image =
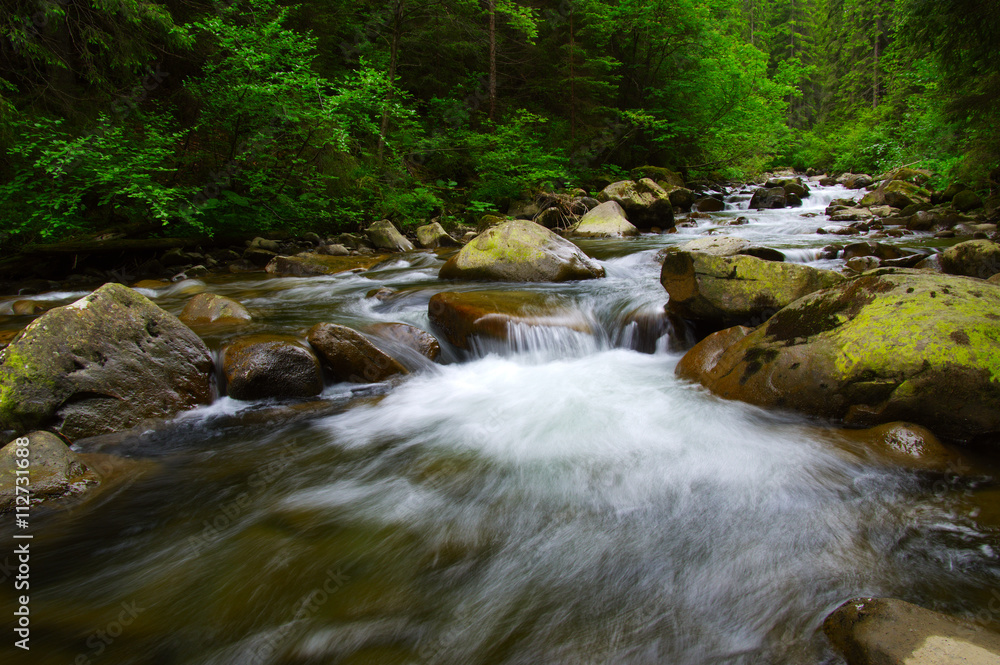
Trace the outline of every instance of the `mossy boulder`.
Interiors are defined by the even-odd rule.
[[[989,240],[982,239],[963,242],[949,248],[940,254],[940,264],[943,271],[948,274],[961,275],[983,279],[987,279],[1000,272],[1000,244]]]
[[[680,363],[678,374],[701,383],[720,396],[761,406],[791,409],[843,422],[852,427],[871,427],[885,422],[906,421],[925,426],[946,439],[965,440],[1000,431],[1000,411],[996,407],[1000,398],[1000,289],[978,280],[907,269],[882,268],[797,300],[774,315],[767,323],[729,345],[710,367],[707,363]],[[699,345],[714,345],[711,336]],[[694,371],[680,372],[681,366],[694,367]],[[704,354],[697,346],[688,353]]]
[[[632,179],[637,181],[644,178],[648,178],[656,182],[665,189],[669,189],[672,187],[685,187],[685,182],[682,175],[666,168],[649,166],[642,166],[633,169],[629,172]]]
[[[673,314],[714,329],[718,329],[736,325],[758,325],[775,312],[807,294],[834,285],[844,278],[836,273],[799,264],[769,261],[746,255],[719,256],[708,252],[679,250],[666,253],[661,274],[661,283],[669,294],[668,309]]]
[[[980,625],[936,612],[901,600],[890,598],[856,598],[845,603],[827,617],[823,624],[823,631],[849,665],[989,665],[1000,663],[1000,635]]]
[[[418,243],[422,248],[428,249],[432,249],[444,247],[456,247],[461,244],[450,236],[438,221],[430,224],[418,227],[416,231]]]
[[[488,229],[466,245],[460,252],[448,260],[438,273],[441,278],[475,280],[525,282],[556,282],[604,277],[604,269],[575,245],[538,224],[523,220],[512,220]]]
[[[863,207],[886,205],[900,209],[904,209],[912,205],[931,205],[931,193],[912,183],[901,180],[891,180],[880,185],[878,189],[868,193],[860,200],[859,205]]]
[[[430,299],[428,311],[431,323],[444,339],[460,349],[471,350],[475,339],[507,340],[514,326],[534,326],[565,328],[588,334],[593,332],[590,324],[580,312],[565,300],[538,292],[498,291],[475,291],[463,293],[447,292],[437,294]]]
[[[983,207],[983,201],[972,189],[966,189],[955,194],[952,199],[952,207],[961,212],[968,212]]]
[[[649,178],[643,178],[638,181],[620,181],[609,184],[597,195],[597,199],[602,202],[613,201],[618,203],[624,210],[629,221],[639,229],[648,229],[654,227],[665,229],[674,228],[673,206],[670,200],[669,193]]]
[[[179,316],[180,320],[187,325],[226,324],[240,324],[252,321],[252,315],[241,303],[229,298],[210,293],[203,293],[195,296],[187,303]]]
[[[385,259],[387,255],[332,256],[318,253],[309,252],[291,256],[276,256],[266,265],[266,272],[273,275],[301,277],[336,274],[351,271],[362,271],[372,267]]]
[[[692,190],[682,187],[670,189],[668,196],[672,206],[679,209],[684,212],[690,211],[694,203],[698,197]]]
[[[318,358],[296,338],[287,336],[259,334],[239,338],[226,346],[223,352],[223,369],[226,377],[228,395],[234,399],[243,400],[254,400],[268,398],[286,398],[307,397],[319,394],[323,387],[322,372]]]
[[[52,309],[29,324],[20,336],[0,353],[0,419],[5,427],[21,432],[45,427],[73,440],[128,429],[149,418],[164,418],[212,400],[212,358],[203,341],[175,317],[135,291],[119,284],[108,284],[70,305]]]
[[[638,229],[628,221],[623,208],[616,201],[607,201],[586,213],[581,220],[572,230],[573,236],[591,238],[626,237],[638,235]]]
[[[414,248],[413,244],[401,234],[389,220],[382,220],[374,223],[368,227],[365,231],[366,236],[375,248],[386,250],[393,252],[401,252],[412,251]]]
[[[374,344],[362,334],[348,327],[330,323],[319,323],[310,329],[307,336],[308,341],[323,359],[325,364],[339,380],[355,383],[370,383],[384,381],[392,376],[409,374],[408,370],[394,358]]]

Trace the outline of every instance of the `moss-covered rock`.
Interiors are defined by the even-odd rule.
[[[442,279],[457,279],[526,282],[556,282],[604,277],[604,269],[573,244],[540,225],[524,220],[512,220],[490,228],[476,237],[457,254],[447,261],[438,274]]]
[[[461,244],[450,236],[438,221],[433,223],[418,227],[416,231],[418,243],[422,248],[428,249],[432,249],[444,247],[456,247]]]
[[[716,329],[737,325],[758,325],[775,312],[805,295],[840,282],[844,278],[833,272],[798,264],[769,261],[746,255],[719,256],[705,251],[672,251],[666,253],[661,274],[661,282],[669,295],[668,309],[674,314],[686,319],[699,322]]]
[[[602,202],[613,201],[622,206],[629,221],[639,229],[648,229],[654,227],[665,229],[674,227],[673,207],[668,192],[648,178],[643,178],[638,181],[622,181],[611,183],[598,194],[597,199]]]
[[[673,187],[685,187],[685,182],[681,174],[670,170],[666,168],[649,166],[641,166],[631,170],[630,175],[633,180],[637,181],[644,178],[648,178],[656,182],[665,189]]]
[[[401,234],[389,220],[382,220],[374,223],[365,230],[366,235],[374,247],[393,252],[401,252],[412,251],[414,248],[413,244]]]
[[[849,665],[986,665],[1000,663],[1000,635],[981,626],[893,598],[856,598],[845,603],[826,618],[823,625],[824,632]]]
[[[202,340],[176,318],[136,292],[120,284],[107,284],[93,293],[69,305],[51,310],[29,324],[20,336],[0,353],[0,419],[6,427],[22,432],[43,427],[75,439],[128,429],[149,418],[163,418],[212,400],[212,359]]]
[[[621,237],[628,237],[638,235],[638,229],[629,222],[622,207],[616,201],[608,201],[587,212],[581,220],[572,230],[573,236],[592,238]]]
[[[912,205],[931,205],[931,193],[912,183],[900,180],[892,180],[883,183],[875,190],[865,195],[859,203],[863,207],[886,205],[897,208],[904,209]]]
[[[195,296],[186,304],[178,319],[187,325],[226,324],[238,324],[250,322],[253,316],[241,303],[229,298],[210,293],[203,293]]]
[[[305,397],[319,394],[323,387],[322,372],[318,358],[295,337],[260,334],[240,338],[227,345],[223,352],[223,369],[226,377],[228,395],[234,399],[251,400],[268,398]]]
[[[990,240],[983,239],[963,242],[949,248],[940,254],[940,264],[943,271],[948,274],[961,275],[983,279],[987,279],[1000,272],[1000,245]]]
[[[672,206],[679,209],[684,212],[690,211],[698,196],[691,190],[680,186],[669,191],[669,199]]]
[[[983,201],[972,189],[966,189],[955,194],[952,199],[952,206],[960,212],[968,212],[983,207]]]
[[[578,311],[565,301],[555,297],[536,292],[500,291],[475,291],[463,293],[446,292],[437,294],[431,298],[428,311],[432,326],[449,342],[460,349],[471,350],[473,338],[507,340],[513,325],[556,327],[566,328],[585,333],[593,333],[590,324]]]
[[[266,265],[266,272],[279,276],[293,276],[298,277],[335,274],[343,272],[367,270],[385,259],[387,255],[333,256],[310,252],[291,256],[276,256]]]
[[[394,358],[374,344],[360,333],[348,327],[330,323],[319,323],[310,329],[307,336],[308,341],[323,359],[326,365],[339,380],[355,383],[370,383],[384,381],[392,376],[409,374],[408,370]]]
[[[882,268],[797,300],[774,315],[767,323],[728,347],[713,366],[690,376],[721,396],[767,407],[787,408],[842,421],[853,427],[868,427],[887,422],[904,421],[920,424],[948,439],[962,440],[1000,430],[1000,308],[1000,289],[978,280],[914,270]]]

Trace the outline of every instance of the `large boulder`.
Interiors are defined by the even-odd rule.
[[[556,282],[604,277],[604,269],[572,243],[539,225],[526,220],[512,220],[488,229],[471,241],[457,254],[448,260],[438,273],[442,279],[457,279],[526,282]]]
[[[888,205],[892,207],[903,209],[911,205],[930,204],[931,193],[912,183],[900,180],[893,180],[884,183],[875,190],[863,196],[859,204],[864,207],[869,207],[883,205]]]
[[[711,336],[689,352],[693,359],[678,366],[679,375],[699,382],[724,398],[740,400],[763,407],[785,408],[842,421],[852,427],[866,427],[902,420],[926,426],[946,439],[965,440],[1000,431],[1000,355],[996,352],[1000,339],[1000,289],[978,280],[906,269],[882,268],[800,299],[778,312],[765,324],[737,340],[733,331],[723,331],[729,344],[722,353],[705,362],[696,360],[717,347]]]
[[[537,292],[497,291],[476,291],[463,293],[447,292],[437,294],[430,299],[428,311],[432,326],[449,342],[460,349],[471,350],[474,339],[507,340],[514,325],[564,328],[589,334],[593,332],[589,322],[574,308],[563,300]]]
[[[661,274],[661,283],[669,294],[668,309],[673,314],[715,329],[738,325],[758,325],[775,312],[807,294],[836,284],[844,278],[836,273],[800,264],[769,261],[746,255],[719,256],[709,252],[680,250],[666,253]]]
[[[413,244],[401,234],[391,222],[387,220],[381,220],[370,225],[365,231],[366,235],[371,243],[377,248],[394,252],[401,252],[412,251],[414,248]]]
[[[305,397],[317,395],[323,390],[323,378],[319,361],[312,351],[304,346],[294,337],[261,334],[239,338],[226,346],[223,353],[223,369],[226,377],[228,395],[234,399],[243,400],[252,400],[268,398]]]
[[[690,189],[682,187],[669,190],[669,199],[672,206],[686,212],[690,211],[697,197],[697,195]]]
[[[333,256],[324,254],[307,252],[292,256],[276,256],[265,267],[267,273],[279,276],[293,276],[298,277],[336,274],[351,271],[361,271],[370,268],[385,259],[385,255]]]
[[[725,208],[725,203],[721,199],[710,196],[706,196],[698,199],[692,207],[699,212],[709,213],[716,212],[722,212]]]
[[[616,201],[607,201],[586,213],[578,224],[574,227],[572,232],[574,236],[592,238],[625,237],[638,235],[638,229],[629,222],[622,207]]]
[[[769,188],[760,188],[756,190],[752,196],[748,208],[757,210],[786,208],[787,204],[786,193],[784,187],[773,187]]]
[[[108,284],[70,305],[51,310],[30,323],[19,337],[0,353],[0,419],[5,427],[21,432],[44,427],[73,440],[128,429],[149,418],[165,418],[212,400],[212,357],[202,340],[183,323],[135,291],[119,284]]]
[[[889,598],[856,598],[845,603],[826,618],[823,625],[824,632],[849,665],[995,665],[1000,662],[1000,635],[975,624],[933,611],[901,600]]]
[[[630,175],[634,180],[638,180],[648,178],[656,182],[665,189],[673,187],[685,187],[685,182],[682,175],[666,168],[649,166],[641,166],[631,170]]]
[[[849,189],[860,189],[868,187],[874,183],[874,179],[869,174],[856,174],[850,173],[842,175],[844,186]]]
[[[438,221],[430,224],[418,227],[416,231],[418,243],[422,248],[428,249],[432,249],[444,247],[455,247],[460,246],[460,243],[450,236]]]
[[[960,243],[949,248],[940,254],[940,263],[944,273],[987,279],[1000,272],[1000,244],[986,239],[982,240],[973,240]]]
[[[210,293],[202,293],[193,297],[185,306],[178,319],[187,325],[224,324],[240,324],[252,321],[252,315],[241,303],[229,298]]]
[[[955,194],[952,198],[952,206],[960,212],[968,212],[983,207],[983,201],[972,189],[966,189]]]
[[[340,380],[355,383],[370,383],[384,381],[392,376],[409,374],[408,370],[394,358],[379,348],[359,332],[345,326],[329,323],[319,323],[310,329],[307,336],[308,341],[323,359],[334,375]]]
[[[668,192],[648,178],[643,178],[638,181],[621,181],[610,184],[597,195],[597,199],[602,202],[613,201],[622,206],[629,221],[639,229],[648,229],[654,227],[665,229],[674,227],[673,207]]]

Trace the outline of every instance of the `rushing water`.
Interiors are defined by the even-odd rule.
[[[857,595],[895,596],[950,612],[981,612],[1000,586],[995,513],[977,511],[977,497],[990,494],[993,469],[979,464],[942,477],[867,462],[814,422],[721,400],[673,376],[680,355],[667,332],[657,341],[631,323],[636,312],[660,312],[667,297],[658,280],[657,250],[718,229],[787,251],[792,259],[811,262],[830,238],[814,234],[828,200],[850,193],[829,187],[808,198],[804,209],[760,212],[732,209],[674,235],[580,243],[607,267],[607,279],[578,283],[521,286],[569,301],[595,334],[521,327],[507,343],[480,343],[472,355],[445,349],[445,364],[424,366],[406,379],[379,388],[331,384],[324,393],[325,411],[220,400],[165,427],[104,449],[154,461],[151,470],[67,511],[35,508],[32,550],[32,663],[213,664],[584,664],[837,663],[818,628],[829,610]],[[297,279],[242,275],[183,282],[148,296],[176,314],[193,292],[206,290],[239,298],[261,320],[250,329],[300,334],[319,320],[362,326],[375,321],[401,321],[428,329],[427,302],[437,291],[511,287],[437,281],[440,256],[415,252],[366,273]],[[384,303],[364,296],[380,285],[398,292]],[[234,331],[221,331],[206,339],[216,350]],[[723,226],[738,214],[751,218],[746,226]],[[81,294],[42,295],[61,302]],[[890,241],[915,247],[920,237]]]

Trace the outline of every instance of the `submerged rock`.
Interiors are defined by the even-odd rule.
[[[946,473],[969,467],[967,463],[958,452],[946,446],[928,429],[916,424],[901,422],[893,422],[866,429],[839,429],[826,434],[831,437],[848,451],[867,460],[916,470]]]
[[[882,268],[805,297],[777,312],[766,324],[729,345],[713,364],[681,363],[698,369],[685,375],[701,383],[720,396],[762,406],[794,409],[861,428],[894,421],[908,421],[928,427],[945,438],[963,440],[1000,430],[1000,352],[1000,290],[981,281],[914,270]],[[718,342],[710,337],[701,343],[710,347]],[[698,345],[688,353],[706,355]]]
[[[271,335],[253,335],[237,339],[225,347],[223,354],[223,368],[227,381],[227,393],[233,399],[252,400],[276,397],[307,397],[319,394],[323,387],[322,372],[318,358],[294,337]]]
[[[252,317],[249,311],[240,303],[227,297],[209,293],[203,293],[197,295],[186,304],[179,318],[184,323],[188,325],[219,324],[237,324],[250,322]]]
[[[604,269],[573,244],[540,225],[525,220],[512,220],[487,229],[446,262],[438,275],[444,279],[490,280],[524,282],[556,282],[604,277]]]
[[[858,598],[847,602],[828,616],[823,625],[824,632],[849,665],[992,665],[1000,662],[1000,635],[969,622],[935,612],[901,600],[889,598]]]
[[[661,282],[669,295],[668,308],[671,313],[686,319],[704,323],[717,329],[736,325],[759,325],[773,313],[805,295],[841,282],[843,277],[831,271],[822,270],[799,264],[770,261],[746,255],[718,255],[709,251],[681,251],[667,252],[661,273]],[[730,243],[734,246],[722,251],[732,251],[740,243]]]
[[[0,513],[12,509],[15,503],[18,460],[28,459],[30,464],[30,482],[27,486],[32,500],[62,495],[80,489],[86,484],[98,482],[98,478],[76,454],[56,435],[45,431],[34,431],[9,443],[0,450]],[[28,458],[17,454],[18,449],[27,451]],[[18,445],[18,441],[29,441],[25,446]]]
[[[590,325],[578,312],[563,301],[535,292],[499,291],[477,291],[464,293],[444,292],[432,297],[429,304],[429,315],[432,325],[452,344],[460,349],[471,350],[472,337],[502,340],[508,339],[512,325],[518,325],[566,328],[588,334],[592,332]]]
[[[69,305],[51,310],[28,325],[21,335],[0,353],[0,416],[5,426],[20,432],[45,427],[72,439],[128,429],[147,419],[167,417],[212,400],[211,357],[203,341],[178,319],[135,291],[118,284],[107,284],[93,293]]]
[[[372,383],[384,381],[392,376],[409,374],[408,370],[394,358],[379,348],[360,333],[348,327],[329,323],[319,323],[310,329],[307,336],[308,341],[320,355],[336,377],[341,380],[356,383]]]
[[[624,209],[615,201],[608,201],[599,205],[585,214],[581,220],[572,230],[573,236],[592,238],[625,237],[638,235],[639,231],[626,217]]]

